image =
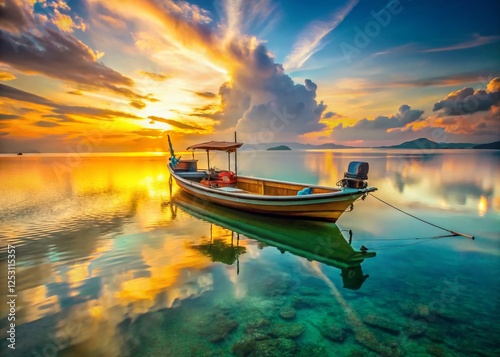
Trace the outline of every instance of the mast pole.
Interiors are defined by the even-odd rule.
[[[234,159],[235,163],[234,162],[235,169],[235,173],[237,177],[237,149],[235,149],[235,161]],[[234,135],[234,140],[236,144],[237,141],[237,134],[235,130]]]

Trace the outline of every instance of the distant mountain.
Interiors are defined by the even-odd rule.
[[[271,151],[275,151],[274,150],[278,151],[285,150],[292,150],[291,148],[285,145],[278,145],[280,146],[271,147],[265,150]]]
[[[500,141],[496,141],[498,142],[494,142],[486,144],[475,145],[473,148],[474,149],[493,149],[500,150]]]
[[[467,149],[472,148],[478,144],[466,143],[438,143],[430,140],[426,138],[419,138],[419,139],[408,141],[398,145],[388,146],[382,146],[378,148],[385,148],[406,149]]]
[[[350,146],[339,145],[332,143],[328,143],[319,145],[296,143],[298,142],[277,142],[273,143],[265,143],[249,144],[245,144],[242,146],[242,150],[266,150],[273,147],[280,146],[286,146],[293,150],[301,150],[324,149],[334,149],[353,148]]]
[[[436,149],[469,149],[473,148],[482,149],[499,149],[500,142],[479,145],[472,143],[438,143],[426,138],[420,138],[415,140],[409,141],[397,145],[376,147],[374,148],[395,149],[419,149],[423,150]],[[338,145],[334,143],[328,143],[319,145],[296,143],[298,142],[274,142],[276,143],[254,144],[244,144],[242,147],[243,150],[270,150],[268,149],[276,150],[275,147],[285,146],[292,150],[310,150],[337,149],[360,148],[351,146]]]

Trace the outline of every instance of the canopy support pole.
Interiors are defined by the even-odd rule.
[[[207,156],[207,166],[208,166],[207,170],[211,169],[210,168],[210,163],[209,150],[206,150]]]
[[[235,164],[234,162],[235,169],[235,173],[237,177],[237,150],[234,151],[235,157]],[[237,134],[235,130],[234,135],[234,140],[236,144],[237,141]]]

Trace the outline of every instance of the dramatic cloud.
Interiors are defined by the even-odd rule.
[[[310,24],[301,34],[293,47],[292,51],[288,57],[287,57],[283,66],[287,70],[294,70],[299,68],[315,53],[323,48],[322,39],[329,33],[339,25],[358,3],[358,0],[350,0],[345,7],[332,15],[330,20],[326,21],[316,21]]]
[[[22,32],[33,20],[33,16],[28,7],[19,4],[15,1],[11,0],[4,0],[0,5],[0,29],[5,30],[16,33]]]
[[[223,13],[226,17],[226,23],[221,26],[208,26],[202,17],[190,16],[200,12],[194,7],[189,9],[183,5],[183,11],[174,11],[169,6],[150,0],[144,1],[139,10],[132,0],[117,1],[113,0],[108,1],[92,0],[102,6],[115,9],[132,21],[136,18],[160,25],[161,31],[170,47],[188,57],[195,57],[203,63],[225,75],[229,79],[219,86],[220,107],[215,111],[213,107],[201,111],[196,109],[188,115],[210,118],[217,121],[216,129],[223,130],[236,127],[239,132],[253,135],[259,133],[262,128],[267,128],[277,135],[290,137],[326,128],[319,121],[326,106],[321,102],[316,101],[317,86],[310,80],[302,84],[296,84],[284,71],[283,67],[274,61],[274,56],[257,38],[244,34],[245,26],[253,21],[261,21],[256,14],[261,14],[264,18],[274,10],[267,1],[248,2],[236,1],[225,1]],[[277,116],[283,124],[275,131]],[[210,99],[212,95],[201,91],[197,93]]]
[[[62,115],[67,114],[71,114],[92,117],[98,119],[105,119],[110,120],[116,118],[143,119],[142,118],[129,113],[118,111],[93,107],[75,106],[70,106],[57,103],[43,97],[2,84],[0,84],[0,97],[4,97],[19,101],[27,102],[44,106],[51,108],[53,113]]]
[[[27,92],[20,90],[10,86],[6,85],[0,83],[0,97],[4,97],[19,101],[34,103],[35,104],[53,107],[57,106],[57,104],[50,100],[40,96]]]
[[[270,139],[268,133],[272,133],[273,139],[284,138],[288,136],[293,136],[324,129],[325,125],[319,123],[322,114],[326,107],[323,102],[317,103],[316,98],[317,85],[310,80],[306,80],[304,85],[295,83],[289,76],[285,74],[282,66],[274,62],[272,54],[261,43],[253,49],[246,43],[240,43],[238,47],[234,42],[230,49],[232,57],[240,63],[232,71],[232,82],[223,84],[219,90],[222,110],[216,118],[222,118],[221,128],[234,126],[234,119],[239,119],[235,129],[243,134],[253,135],[266,132],[266,138]]]
[[[135,100],[156,100],[150,95],[141,95],[129,89],[135,85],[132,80],[98,61],[102,54],[94,51],[72,35],[51,28],[39,16],[35,17],[27,9],[28,5],[22,2],[18,4],[11,0],[6,0],[4,9],[0,13],[0,23],[6,24],[0,31],[0,61],[22,72],[30,74],[37,73],[65,81],[76,83],[92,90],[100,90],[105,89]],[[62,30],[69,31],[73,25],[66,24]],[[22,33],[13,30],[12,26],[24,29]],[[58,7],[54,13],[59,13]]]
[[[332,131],[332,139],[339,141],[372,140],[384,140],[400,134],[400,132],[395,133],[394,129],[400,129],[405,128],[408,124],[423,120],[422,119],[423,110],[414,110],[405,104],[401,105],[397,113],[391,116],[380,116],[372,120],[362,119],[352,126],[345,126],[342,124],[338,124]],[[388,134],[392,132],[395,134]]]
[[[488,84],[486,90],[481,89],[475,90],[471,87],[467,87],[453,92],[449,94],[442,100],[434,104],[433,111],[438,111],[443,115],[450,116],[471,114],[475,112],[486,111],[490,110],[494,106],[500,106],[500,76],[491,80]]]

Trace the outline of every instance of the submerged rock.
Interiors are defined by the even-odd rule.
[[[399,325],[392,320],[384,317],[372,314],[369,314],[364,317],[363,321],[367,324],[372,326],[390,333],[394,335],[398,335],[401,331],[401,329]]]
[[[410,320],[407,325],[403,327],[403,332],[406,336],[414,338],[423,336],[428,328],[428,324],[426,322],[417,320]]]
[[[294,339],[301,335],[305,329],[305,325],[298,323],[278,323],[273,325],[270,332],[274,336],[280,338]]]
[[[404,356],[399,345],[396,341],[391,342],[387,345],[380,342],[372,332],[366,329],[361,330],[356,332],[355,336],[356,342],[372,351],[373,351],[380,355],[387,357],[395,357]]]
[[[268,319],[264,318],[259,318],[257,319],[252,321],[247,324],[245,328],[246,333],[251,334],[256,332],[265,330],[270,326],[270,322]]]
[[[253,356],[260,357],[283,357],[294,356],[294,352],[296,349],[296,343],[292,340],[284,338],[279,338],[275,339],[270,339],[259,341],[255,343],[255,348]]]
[[[295,357],[320,357],[329,356],[328,351],[326,347],[322,345],[319,345],[315,343],[307,343],[305,344],[297,345],[297,349],[294,354]]]
[[[208,321],[204,323],[199,326],[199,331],[200,335],[204,336],[208,341],[215,343],[221,342],[225,339],[227,335],[236,330],[239,324],[236,320],[232,319],[224,314],[217,314],[211,316]]]
[[[293,308],[289,306],[285,306],[280,309],[280,314],[279,312],[280,317],[286,320],[290,320],[294,318],[296,314],[296,310]]]
[[[335,324],[331,323],[324,322],[319,328],[321,334],[328,339],[332,341],[338,342],[342,342],[345,340],[346,336],[345,330],[341,327]]]
[[[431,314],[431,310],[430,310],[428,305],[411,303],[403,302],[405,303],[400,303],[399,306],[403,312],[405,314],[414,318],[428,318]]]
[[[243,357],[250,356],[255,349],[256,340],[251,337],[247,336],[237,341],[231,348],[231,353],[236,356],[239,357]]]

